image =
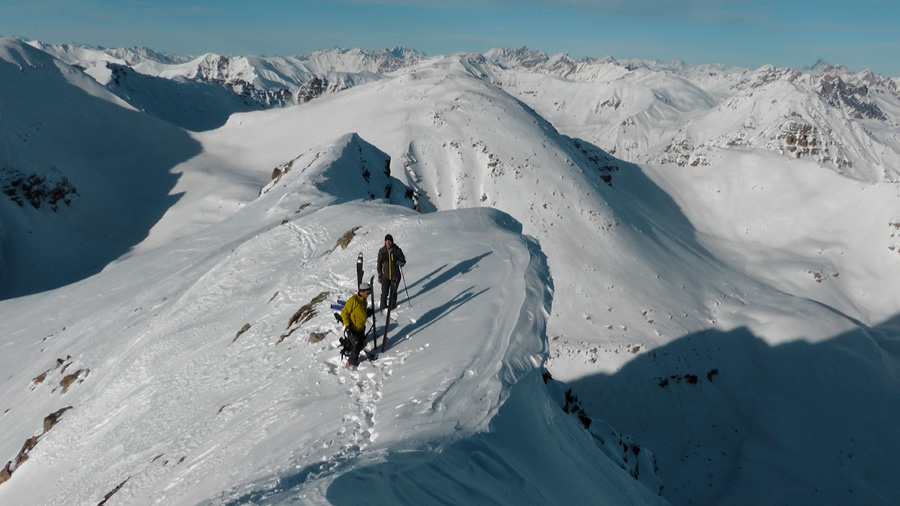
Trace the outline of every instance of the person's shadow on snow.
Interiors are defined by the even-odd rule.
[[[389,346],[394,346],[407,340],[416,334],[424,330],[465,304],[489,290],[488,287],[477,293],[472,291],[475,287],[470,287],[446,303],[429,311],[417,319],[415,323],[409,323],[395,331],[389,333],[388,342]],[[389,336],[393,333],[393,337]]]
[[[441,273],[441,271],[448,267],[447,264],[444,265],[412,283],[408,284],[407,290],[422,285],[418,292],[410,296],[405,300],[398,302],[398,307],[407,302],[447,282],[456,276],[470,272],[482,259],[493,253],[489,251],[459,263]]]

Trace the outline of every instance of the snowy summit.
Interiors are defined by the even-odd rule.
[[[430,57],[411,49],[330,50],[282,58],[161,55],[148,48],[108,49],[0,39],[0,372],[0,505],[40,505],[663,504],[894,504],[899,495],[900,431],[900,81],[821,62],[808,69],[740,68],[604,58],[577,60],[523,48]],[[376,254],[389,233],[407,256],[395,312],[377,312],[359,368],[346,370],[335,312],[357,289],[356,260],[362,252],[365,281],[375,276]]]

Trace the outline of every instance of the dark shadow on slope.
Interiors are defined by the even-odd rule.
[[[363,139],[356,133],[349,133],[337,140],[336,150],[340,152],[337,157],[316,176],[312,176],[315,187],[322,192],[333,197],[331,205],[357,200],[377,200],[415,210],[417,202],[421,204],[420,196],[414,189],[407,186],[391,174],[391,159],[389,155],[374,145]],[[312,164],[319,155],[306,154],[278,167],[273,172],[273,183],[283,179],[297,181],[309,176],[305,169],[293,170],[293,166],[303,158],[303,164],[307,163]],[[261,192],[267,193],[274,184],[270,183]],[[307,162],[304,156],[310,156],[314,159]]]
[[[171,169],[201,152],[201,147],[187,132],[150,116],[97,97],[68,81],[49,55],[23,44],[15,49],[25,63],[15,64],[0,59],[0,75],[6,76],[4,97],[0,102],[0,109],[7,135],[21,136],[25,140],[10,146],[10,152],[0,152],[0,179],[9,186],[0,198],[0,299],[24,296],[60,287],[96,274],[110,263],[126,254],[147,236],[150,230],[179,197],[170,194],[178,179]],[[17,190],[8,176],[14,172],[27,177],[32,174],[39,178],[49,172],[66,181],[78,192],[69,204],[58,203],[55,210],[45,203],[17,202],[12,194]]]
[[[431,279],[441,271],[446,268],[449,264],[444,264],[444,265],[423,276],[416,280],[411,282],[409,280],[405,280],[409,283],[405,288],[414,288],[420,284],[424,283]]]
[[[226,502],[214,501],[206,502],[201,504],[228,506],[235,506],[269,504],[279,504],[282,496],[312,480],[340,472],[355,461],[355,457],[345,457],[308,465],[293,473],[282,477],[278,477],[273,485],[262,486],[243,493],[237,497]]]
[[[646,176],[638,165],[618,159],[606,153],[600,148],[582,139],[573,138],[570,153],[573,158],[594,183],[595,187],[609,206],[617,219],[643,233],[656,238],[658,243],[662,235],[686,245],[691,251],[700,252],[706,256],[712,256],[696,240],[696,229],[671,196]],[[606,177],[611,173],[611,181],[607,182]],[[597,162],[597,156],[603,157]]]
[[[484,258],[490,255],[493,252],[486,252],[482,254],[465,261],[456,264],[439,275],[436,274],[447,266],[446,265],[440,268],[411,284],[406,288],[415,287],[422,283],[422,288],[410,296],[408,300],[412,300],[421,295],[430,291],[435,288],[443,285],[454,277],[468,273]],[[397,301],[399,305],[407,301]]]
[[[476,298],[489,290],[488,288],[476,293],[470,291],[475,287],[470,287],[443,305],[435,308],[429,311],[417,319],[415,323],[410,323],[401,328],[394,329],[390,330],[388,336],[389,348],[407,340],[412,336],[424,330],[465,304]]]
[[[745,328],[724,332],[709,331],[686,336],[654,351],[639,356],[616,374],[587,377],[570,385],[592,418],[603,419],[657,456],[664,497],[676,505],[819,504],[894,504],[900,495],[900,482],[895,477],[900,461],[900,363],[900,317],[896,317],[871,329],[850,318],[860,329],[821,343],[794,342],[772,347]],[[698,242],[696,230],[672,198],[633,164],[619,161],[610,186],[596,180],[596,188],[621,225],[630,227],[670,251],[675,243],[713,265],[723,263]]]
[[[891,505],[900,497],[900,482],[895,478],[900,461],[900,327],[900,316],[874,328],[861,328],[821,343],[797,341],[771,347],[744,327],[729,332],[709,331],[689,335],[635,358],[614,375],[598,375],[570,383],[590,417],[605,420],[656,455],[665,499],[676,505],[815,504],[848,504]]]
[[[142,74],[127,66],[109,63],[107,66],[111,73],[111,80],[105,87],[136,108],[169,123],[192,131],[201,132],[215,129],[224,125],[232,114],[264,109],[264,105],[252,97],[250,91],[245,88],[246,93],[242,95],[236,93],[225,83],[199,81],[179,77],[174,79],[158,77]],[[273,104],[272,108],[284,104]]]

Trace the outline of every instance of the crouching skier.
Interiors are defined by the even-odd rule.
[[[365,332],[367,320],[371,310],[367,305],[367,299],[372,290],[369,283],[364,282],[360,284],[358,292],[349,298],[341,310],[341,319],[346,328],[345,333],[351,341],[352,347],[347,361],[345,365],[346,368],[356,368],[359,363],[359,355],[365,346],[366,332]]]

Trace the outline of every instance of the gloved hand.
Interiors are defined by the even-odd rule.
[[[382,284],[386,283],[385,277],[379,276],[378,281]]]
[[[401,261],[397,264],[401,267],[405,266],[406,262],[405,261]]]

